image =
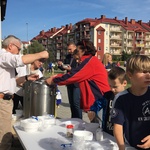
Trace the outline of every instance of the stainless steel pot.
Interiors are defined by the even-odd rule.
[[[40,116],[46,114],[50,114],[55,115],[56,100],[56,86],[54,85],[48,86],[45,82],[45,78],[41,78],[33,82],[27,81],[31,83],[26,83],[26,86],[28,86],[28,89],[27,87],[23,88],[25,89],[24,96],[24,102],[25,104],[23,108],[24,108],[23,113],[25,118],[27,118],[31,116]],[[27,107],[28,105],[28,109]]]

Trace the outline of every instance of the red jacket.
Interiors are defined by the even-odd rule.
[[[78,83],[79,85],[80,90],[81,94],[80,107],[85,111],[86,111],[90,110],[90,106],[92,106],[95,100],[101,98],[104,93],[110,90],[110,88],[108,82],[108,77],[106,69],[105,69],[103,64],[97,59],[97,57],[89,55],[88,55],[81,57],[82,63],[75,69],[71,69],[73,70],[69,73],[71,74],[65,74],[60,77],[60,75],[56,76],[53,80],[53,82],[58,84],[59,85],[66,85],[74,83]]]

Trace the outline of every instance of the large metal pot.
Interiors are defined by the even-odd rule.
[[[31,85],[32,81],[26,81],[23,85],[23,114],[24,118],[26,118],[30,117],[30,111],[31,101],[30,97]]]
[[[28,84],[26,83],[29,89],[25,88],[24,97],[24,103],[27,103],[23,106],[25,107],[23,111],[24,117],[27,118],[31,116],[40,116],[46,114],[50,114],[55,115],[56,100],[56,86],[54,85],[48,86],[45,82],[45,78],[41,78],[37,80]],[[28,109],[26,108],[26,104],[28,105]],[[25,98],[28,97],[29,95],[29,98]],[[29,93],[28,94],[28,95],[25,94]],[[28,101],[25,100],[28,99]]]

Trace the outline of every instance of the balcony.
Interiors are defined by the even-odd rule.
[[[145,50],[145,55],[150,55],[150,48],[149,50]]]
[[[123,39],[119,36],[110,36],[110,39],[113,40],[113,39],[116,40],[121,40]]]
[[[110,32],[116,32],[121,33],[123,31],[119,28],[110,28]]]
[[[150,37],[145,37],[145,41],[150,41]]]
[[[133,45],[131,44],[127,44],[127,47],[133,47]]]
[[[120,55],[121,51],[121,49],[117,49],[115,50],[111,50],[111,54],[114,55]]]
[[[82,31],[89,31],[90,29],[90,27],[88,26],[84,26],[86,27],[82,27]]]
[[[42,41],[42,45],[47,45],[47,41]]]
[[[148,45],[145,45],[145,48],[150,48],[150,45],[146,44]]]
[[[90,39],[91,35],[86,35],[84,36],[86,39]]]
[[[144,38],[144,36],[140,35],[141,36],[136,36],[136,40],[140,40]]]
[[[63,49],[62,48],[62,46],[59,46],[59,45],[55,47],[59,50]]]
[[[136,47],[144,47],[144,44],[140,44],[138,43],[137,42]]]
[[[127,36],[127,39],[129,39],[133,40],[133,36]]]
[[[62,40],[58,39],[57,42],[58,43],[62,43]]]
[[[127,49],[126,53],[127,51],[127,54],[131,54],[132,53],[132,49]]]
[[[110,44],[110,47],[118,47],[116,48],[121,47],[122,47],[122,44]]]

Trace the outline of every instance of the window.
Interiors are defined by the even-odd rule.
[[[106,51],[108,51],[108,47],[106,47]]]
[[[98,35],[102,34],[101,33],[101,31],[98,31]]]
[[[106,44],[108,44],[108,39],[106,39]]]
[[[106,35],[108,35],[108,31],[106,31]]]
[[[98,47],[98,51],[102,50],[101,49],[101,47]]]
[[[101,43],[101,39],[98,39],[98,43]]]
[[[101,57],[102,56],[98,55],[98,59],[101,59]]]

